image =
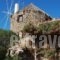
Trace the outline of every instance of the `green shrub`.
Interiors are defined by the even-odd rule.
[[[0,46],[0,60],[4,60],[6,56],[7,50],[8,49],[2,46]]]
[[[24,32],[28,32],[31,33],[35,31],[38,33],[40,32],[44,33],[48,33],[57,29],[57,31],[60,27],[59,23],[60,25],[60,21],[52,21],[54,22],[44,23],[41,24],[41,22],[37,27],[30,23],[25,25],[23,29]]]

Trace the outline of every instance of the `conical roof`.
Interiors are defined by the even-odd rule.
[[[39,8],[32,3],[30,4],[25,8],[28,9],[40,10]]]
[[[40,11],[45,14],[48,15],[47,13],[38,7],[32,3],[31,3],[26,7],[25,8],[25,9],[30,10]]]

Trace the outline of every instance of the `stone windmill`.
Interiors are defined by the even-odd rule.
[[[33,4],[32,3],[30,4],[24,8],[25,9],[18,11],[20,10],[16,10],[19,12],[14,13],[11,17],[11,25],[10,29],[17,34],[19,34],[23,28],[25,24],[26,24],[30,22],[34,24],[39,25],[37,24],[43,22],[47,21],[52,20],[52,18],[42,10]],[[16,6],[16,5],[15,4],[15,6]]]

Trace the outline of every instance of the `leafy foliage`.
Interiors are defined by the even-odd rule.
[[[46,58],[49,58],[55,56],[56,50],[57,49],[40,49],[39,51],[41,55],[42,56]]]
[[[60,30],[60,21],[55,21],[51,22],[43,23],[41,25],[41,22],[38,26],[34,26],[34,25],[30,23],[31,24],[26,24],[23,29],[23,31],[32,33],[32,32],[36,31],[37,33],[41,32],[44,33],[48,33],[58,30]]]
[[[60,26],[59,23],[60,25],[60,21],[55,21],[53,22],[41,24],[39,24],[38,30],[41,31],[43,32],[41,33],[45,32],[43,33],[48,33],[57,29],[57,31]]]
[[[26,32],[34,34],[35,31],[37,31],[37,29],[33,24],[29,23],[28,24],[24,26],[23,31]]]
[[[0,60],[4,60],[6,56],[7,48],[6,48],[2,46],[0,46]]]

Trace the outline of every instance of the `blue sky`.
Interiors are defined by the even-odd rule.
[[[21,10],[21,7],[26,6],[31,3],[35,4],[37,6],[43,10],[51,16],[51,17],[56,18],[60,18],[60,0],[23,0],[24,1],[24,5],[23,6],[22,0],[5,0],[0,0],[0,29],[10,29],[10,21],[9,17],[7,21],[7,14],[3,12],[6,11],[6,12],[10,9],[11,3],[13,1],[13,4],[11,8],[11,12],[15,11],[14,10],[14,5],[15,3],[19,3],[20,7]],[[7,1],[8,4],[6,4],[6,1]],[[8,5],[8,9],[7,10],[7,5]],[[8,17],[10,16],[9,14]]]

